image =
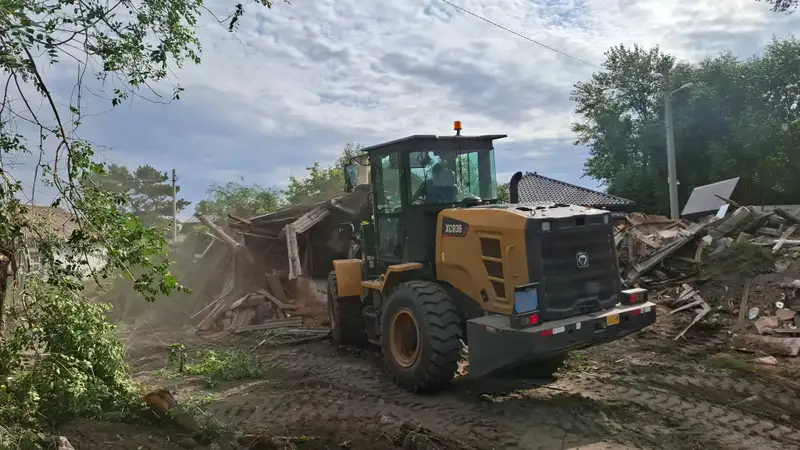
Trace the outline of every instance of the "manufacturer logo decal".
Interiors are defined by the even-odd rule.
[[[468,230],[468,224],[458,220],[446,217],[442,218],[442,234],[445,236],[453,236],[462,237],[466,235]]]
[[[580,268],[585,268],[589,266],[589,260],[588,255],[584,252],[578,252],[576,255],[576,259],[577,267]]]

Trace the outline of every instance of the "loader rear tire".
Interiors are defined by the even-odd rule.
[[[397,384],[414,393],[432,392],[446,388],[453,378],[457,369],[461,350],[462,322],[452,299],[442,286],[436,283],[427,281],[408,281],[400,284],[390,293],[382,311],[381,322],[381,350],[388,370]]]
[[[331,334],[334,342],[338,345],[362,345],[366,343],[365,324],[362,313],[362,303],[360,297],[338,297],[338,285],[335,272],[330,272],[327,285],[327,296],[328,310],[331,328]]]

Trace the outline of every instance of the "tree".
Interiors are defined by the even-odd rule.
[[[230,182],[223,185],[215,184],[210,187],[207,192],[207,198],[197,203],[196,214],[209,215],[219,217],[225,217],[229,214],[235,214],[245,216],[249,216],[271,212],[279,209],[282,205],[282,200],[279,191],[265,188],[254,184],[248,185],[241,182]]]
[[[772,10],[775,12],[786,12],[790,13],[796,11],[798,4],[798,0],[756,0],[759,1],[764,1],[767,3],[772,5]]]
[[[137,217],[147,226],[167,225],[171,223],[173,210],[172,189],[169,175],[165,172],[160,172],[150,165],[138,166],[132,174],[127,167],[111,164],[107,170],[107,174],[94,177],[96,181],[104,188],[111,192],[128,195],[128,202],[123,208]],[[178,197],[176,204],[176,211],[180,212],[190,205],[190,202]],[[180,186],[176,186],[176,191],[180,193]]]
[[[121,345],[104,314],[104,305],[85,298],[83,274],[89,267],[95,282],[121,275],[133,281],[134,287],[147,301],[183,289],[169,270],[165,237],[133,215],[127,196],[110,191],[97,182],[95,177],[109,173],[105,165],[94,161],[94,146],[76,133],[82,122],[90,119],[84,99],[89,98],[86,82],[93,74],[101,86],[114,86],[107,97],[112,106],[120,105],[132,94],[178,99],[183,88],[176,86],[168,93],[158,92],[166,78],[186,62],[199,63],[200,43],[194,31],[200,12],[207,11],[201,2],[182,0],[142,0],[137,2],[0,0],[0,97],[0,213],[0,267],[11,279],[9,292],[0,290],[0,424],[0,448],[38,448],[38,431],[76,416],[98,416],[109,410],[136,411],[140,405],[140,394],[126,373]],[[52,206],[66,209],[73,221],[74,229],[69,236],[55,236],[27,219],[23,187],[30,187],[32,203],[37,183],[46,183],[58,193]],[[38,157],[35,176],[24,183],[13,176],[6,158],[28,153]],[[69,97],[53,93],[44,65],[65,68],[54,76],[62,86],[65,74],[77,74]],[[45,276],[26,274],[26,247],[37,246]],[[243,3],[235,3],[227,25],[232,31],[244,12]],[[89,256],[103,254],[108,262],[100,269],[91,269]],[[270,0],[257,0],[261,5],[272,7]]]
[[[800,196],[800,160],[792,157],[798,137],[800,113],[793,106],[799,95],[792,86],[800,66],[800,43],[792,38],[772,41],[761,57],[742,61],[727,53],[691,65],[664,54],[657,48],[647,50],[637,47],[616,46],[607,52],[603,71],[593,74],[590,81],[576,84],[571,97],[582,120],[572,126],[577,136],[576,144],[588,146],[590,154],[584,173],[605,183],[610,193],[632,199],[645,211],[667,213],[669,202],[664,122],[663,83],[670,92],[689,82],[695,85],[672,95],[680,199],[684,202],[693,187],[738,176],[753,196],[776,203]],[[670,75],[661,80],[652,76],[655,71]]]
[[[299,204],[308,201],[325,194],[339,193],[343,190],[345,181],[344,176],[343,166],[351,161],[353,157],[362,155],[363,145],[354,143],[348,142],[343,149],[342,153],[338,160],[336,165],[324,167],[317,162],[307,168],[308,174],[302,178],[291,176],[288,188],[283,193],[288,204]]]
[[[503,203],[507,204],[510,203],[510,198],[509,183],[505,183],[498,185],[497,191],[498,201],[499,203]]]

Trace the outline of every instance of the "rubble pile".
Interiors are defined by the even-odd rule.
[[[644,287],[650,290],[652,300],[669,308],[671,314],[690,312],[695,316],[674,339],[685,339],[688,329],[700,322],[726,327],[733,336],[734,347],[740,350],[782,356],[797,356],[800,351],[800,257],[800,219],[780,208],[765,212],[724,199],[728,203],[715,215],[702,218],[695,222],[642,214],[631,214],[615,226],[615,237],[623,280],[630,287]]]
[[[301,327],[308,324],[322,325],[325,321],[326,310],[314,301],[318,293],[306,294],[301,286],[309,281],[302,278],[286,284],[295,289],[286,289],[279,272],[266,274],[266,288],[259,288],[242,296],[229,294],[218,298],[195,315],[198,316],[206,315],[197,326],[198,332],[221,331],[236,333],[283,328]]]

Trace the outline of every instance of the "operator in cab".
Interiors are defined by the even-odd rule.
[[[412,204],[421,199],[426,204],[432,204],[455,203],[459,201],[458,197],[457,180],[455,172],[448,167],[449,161],[443,158],[441,162],[434,164],[431,170],[431,177],[426,179],[418,188],[411,200]]]

